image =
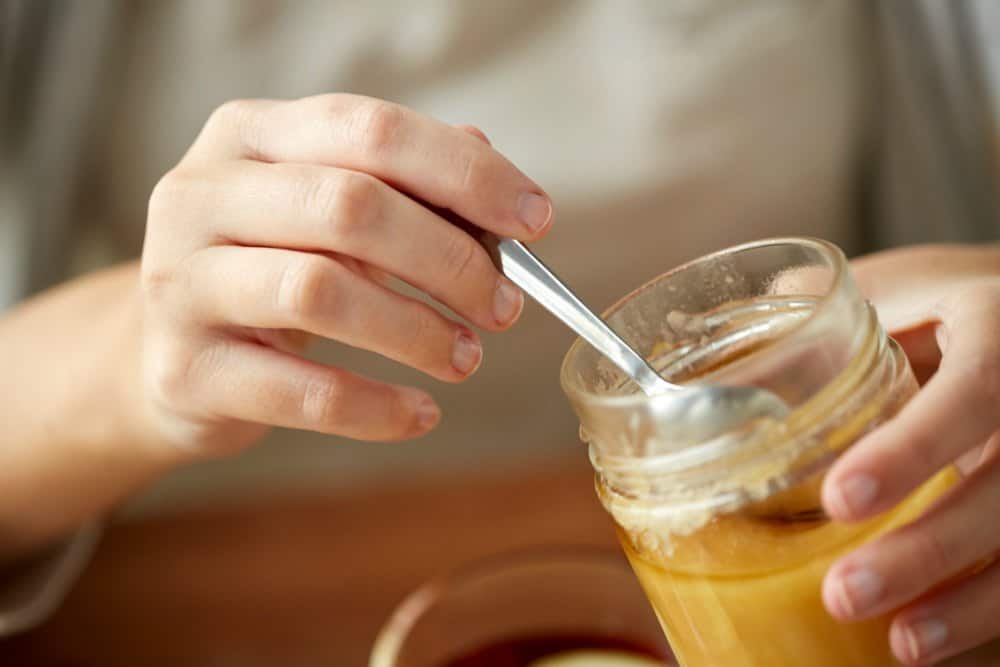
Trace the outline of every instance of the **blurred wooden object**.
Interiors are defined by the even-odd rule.
[[[72,665],[76,667],[118,665],[238,665],[364,667],[375,634],[397,603],[416,586],[437,573],[479,557],[528,546],[551,544],[616,545],[610,521],[594,496],[592,477],[585,458],[571,469],[443,481],[380,489],[255,499],[241,506],[202,509],[116,525],[109,529],[91,566],[58,614],[37,631],[0,644],[0,665]]]
[[[112,526],[92,564],[60,612],[39,630],[0,644],[0,665],[90,667],[117,665],[301,666],[364,667],[375,634],[396,603],[421,582],[441,571],[489,554],[541,544],[615,545],[611,522],[595,500],[590,469],[583,462],[556,471],[484,476],[378,489],[256,499],[243,505],[193,510]],[[986,667],[1000,664],[999,644],[950,663],[947,667]]]

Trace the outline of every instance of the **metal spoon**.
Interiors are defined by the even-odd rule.
[[[637,352],[592,311],[523,244],[513,239],[492,237],[483,239],[484,244],[493,256],[501,271],[529,295],[609,359],[633,380],[647,396],[673,395],[673,400],[659,400],[654,403],[658,418],[665,420],[677,420],[676,432],[683,437],[693,439],[707,439],[738,427],[754,419],[769,418],[780,420],[788,414],[789,408],[781,398],[767,390],[750,386],[695,385],[684,387],[668,382]]]

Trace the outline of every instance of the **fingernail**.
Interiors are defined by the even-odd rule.
[[[878,481],[869,475],[863,474],[857,474],[842,481],[834,490],[833,501],[835,514],[842,518],[861,514],[869,508],[876,498],[879,488]]]
[[[892,643],[904,651],[906,655],[898,657],[913,661],[928,657],[944,648],[949,636],[947,625],[941,621],[934,619],[930,619],[903,626],[900,632],[902,641],[897,640]]]
[[[842,576],[835,584],[835,595],[841,612],[850,617],[855,617],[863,614],[880,600],[884,591],[884,583],[881,576],[869,569],[857,569]]]
[[[467,332],[461,331],[457,337],[453,349],[451,362],[456,371],[464,375],[470,375],[478,366],[482,357],[482,349],[480,344],[472,335]]]
[[[431,428],[436,425],[440,418],[440,409],[429,396],[423,395],[418,401],[416,411],[418,425],[421,430],[426,430]]]
[[[505,278],[501,277],[498,282],[495,292],[494,297],[493,309],[496,322],[501,325],[505,325],[513,321],[519,314],[523,306],[524,300],[523,294],[515,285]]]
[[[521,220],[531,231],[537,232],[544,228],[548,223],[552,213],[552,207],[548,197],[534,193],[525,193],[520,196],[518,204],[518,213]]]

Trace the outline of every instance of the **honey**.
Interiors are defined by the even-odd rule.
[[[923,509],[953,483],[957,473],[947,469],[888,514],[861,525],[840,525],[825,519],[782,522],[746,516],[719,518],[693,535],[675,541],[669,554],[641,550],[623,531],[619,531],[624,550],[662,624],[681,667],[724,665],[731,667],[781,667],[807,664],[811,667],[893,667],[899,664],[890,653],[888,641],[889,616],[847,625],[834,621],[823,607],[820,592],[821,581],[832,563],[867,541],[915,518]]]

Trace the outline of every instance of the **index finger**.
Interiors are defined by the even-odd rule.
[[[923,482],[967,451],[984,443],[1000,425],[1000,339],[996,334],[1000,318],[1000,287],[986,285],[966,292],[942,309],[940,327],[944,350],[939,370],[897,416],[860,441],[835,464],[824,482],[823,497],[825,506],[834,518],[842,520],[863,519],[893,506]]]
[[[316,163],[365,172],[433,205],[450,210],[478,226],[498,234],[529,241],[541,237],[552,221],[552,205],[546,193],[493,147],[465,131],[388,102],[356,95],[332,94],[291,101],[254,100],[229,102],[214,113],[184,160],[231,159],[251,159],[272,162]]]

